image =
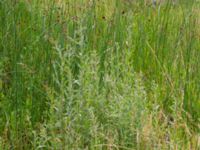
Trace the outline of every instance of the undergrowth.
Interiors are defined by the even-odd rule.
[[[179,149],[198,150],[200,146],[200,68],[200,58],[199,1],[192,1],[181,0],[175,3],[169,0],[154,6],[149,1],[109,0],[94,1],[96,0],[85,0],[0,0],[0,7],[0,142],[0,149],[4,150],[9,149],[24,150],[33,149],[67,149],[109,149],[123,150],[142,149]]]

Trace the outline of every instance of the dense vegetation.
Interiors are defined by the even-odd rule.
[[[196,150],[200,148],[200,23],[200,9],[199,1],[189,0],[181,0],[175,3],[168,1],[153,6],[150,2],[141,0],[8,0],[0,0],[0,149],[5,150],[12,149],[21,150],[70,149],[79,150],[86,149],[130,150],[165,149]]]

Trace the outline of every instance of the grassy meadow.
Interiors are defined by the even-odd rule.
[[[200,0],[180,0],[175,3],[165,0],[156,5],[152,5],[151,0],[0,0],[0,150],[200,150]]]

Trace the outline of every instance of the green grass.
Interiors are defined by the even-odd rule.
[[[0,150],[14,149],[18,150],[59,149],[73,150],[83,149],[134,150],[163,149],[198,150],[200,146],[200,37],[200,6],[199,1],[190,1],[182,0],[174,6],[170,1],[154,7],[144,1],[138,0],[134,1],[124,0],[103,0],[99,1],[77,0],[0,0]]]

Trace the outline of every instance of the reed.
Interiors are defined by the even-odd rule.
[[[0,123],[0,149],[67,149],[179,149],[199,149],[200,110],[200,68],[199,19],[199,1],[180,1],[175,5],[170,1],[153,6],[145,1],[138,0],[134,1],[124,0],[104,0],[98,1],[92,0],[36,0],[32,1],[22,0],[0,0]]]

